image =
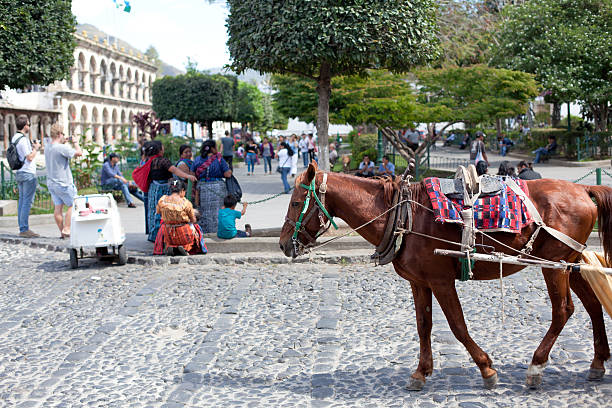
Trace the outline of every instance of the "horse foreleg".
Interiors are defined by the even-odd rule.
[[[588,380],[601,380],[605,373],[605,369],[604,362],[610,358],[610,351],[604,321],[602,307],[591,287],[582,277],[579,273],[570,273],[570,284],[571,288],[581,301],[590,317],[592,322],[595,354],[591,364],[588,376]]]
[[[451,286],[437,287],[432,287],[433,293],[442,309],[453,333],[457,340],[463,344],[480,370],[484,382],[484,386],[488,389],[494,388],[498,380],[497,372],[492,367],[492,362],[488,355],[478,346],[470,336],[465,321],[461,305],[453,282]]]
[[[408,388],[409,390],[420,391],[426,383],[426,376],[431,375],[433,370],[433,361],[431,345],[432,315],[432,292],[429,287],[419,286],[411,282],[416,314],[417,329],[420,342],[420,349],[419,364],[417,370],[412,374]]]
[[[533,356],[532,362],[528,370],[527,377],[527,384],[532,388],[538,388],[541,384],[544,369],[548,360],[550,351],[568,319],[573,314],[574,308],[569,288],[569,273],[562,270],[558,270],[543,268],[542,269],[552,306],[552,321],[550,327]]]

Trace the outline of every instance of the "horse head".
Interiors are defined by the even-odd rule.
[[[317,201],[312,195],[320,193],[320,181],[315,180],[320,173],[316,162],[312,161],[304,172],[296,179],[295,188],[293,191],[279,240],[280,249],[286,256],[294,258],[298,256],[303,249],[314,245],[319,234],[325,229],[322,225],[321,217],[314,215],[321,210],[317,210]],[[309,190],[311,187],[314,191]]]

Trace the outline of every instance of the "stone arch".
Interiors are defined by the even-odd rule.
[[[96,60],[94,56],[92,55],[89,60],[89,89],[91,93],[96,93],[96,78],[98,74]]]
[[[86,90],[85,89],[85,75],[87,70],[86,67],[86,63],[85,56],[83,52],[80,52],[78,56],[77,62],[78,76],[78,89],[82,91]]]
[[[103,96],[107,93],[108,71],[106,61],[103,59],[100,63],[100,92]]]
[[[125,70],[123,65],[121,64],[119,68],[120,82],[119,97],[125,97],[125,80],[126,82],[125,74]]]
[[[118,81],[117,70],[115,62],[113,60],[110,65],[110,72],[109,70],[110,76],[110,92],[111,96],[116,96],[117,90],[117,85]]]
[[[109,113],[108,109],[106,107],[103,109],[102,116],[102,124],[103,142],[104,144],[108,144],[110,140],[111,130],[110,116]]]
[[[76,108],[74,104],[70,104],[68,107],[68,131],[70,136],[74,137],[78,136],[76,132],[77,122],[77,112]]]
[[[94,106],[92,110],[92,138],[99,146],[102,142],[101,119],[99,114],[98,107]]]
[[[131,99],[132,99],[132,87],[133,81],[131,67],[128,67],[126,75],[127,93],[124,98]]]
[[[137,128],[135,123],[134,122],[134,112],[130,109],[128,116],[129,120],[128,135],[128,139],[134,141],[138,140],[137,139]]]
[[[109,144],[114,143],[115,137],[116,139],[116,134],[119,127],[118,118],[118,113],[116,108],[113,108],[111,117],[112,119],[111,123],[112,123]]]
[[[91,129],[90,127],[91,123],[89,120],[88,111],[87,107],[84,103],[81,108],[80,113],[79,121],[81,128],[81,135],[84,135],[87,141],[91,140]]]

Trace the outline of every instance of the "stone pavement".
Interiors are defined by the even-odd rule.
[[[434,372],[421,392],[406,391],[406,382],[417,364],[419,348],[410,286],[388,267],[375,268],[366,264],[342,265],[190,265],[109,267],[99,263],[89,263],[79,270],[69,270],[64,254],[0,243],[0,286],[0,407],[15,407],[422,407],[609,406],[612,390],[610,373],[600,382],[585,381],[592,354],[592,339],[588,316],[576,298],[576,310],[553,349],[541,391],[530,391],[524,387],[527,364],[549,325],[551,314],[543,278],[533,269],[505,279],[505,323],[501,319],[499,281],[456,283],[473,338],[489,353],[499,374],[499,386],[490,392],[483,389],[480,374],[462,346],[454,338],[434,298],[433,313]]]

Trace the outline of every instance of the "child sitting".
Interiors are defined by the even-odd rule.
[[[242,203],[242,212],[235,210],[237,203],[236,199],[233,195],[229,195],[224,198],[224,207],[219,210],[218,215],[218,237],[224,239],[231,239],[235,237],[242,238],[251,236],[251,226],[248,224],[245,225],[245,231],[239,230],[236,229],[236,219],[240,219],[245,214],[248,203]]]

